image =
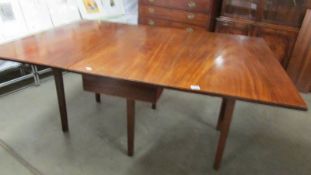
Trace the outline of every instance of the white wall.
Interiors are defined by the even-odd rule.
[[[11,4],[14,15],[14,20],[3,20],[0,13],[0,43],[3,43],[32,34],[75,21],[81,20],[81,15],[79,11],[78,0],[0,0],[0,7],[4,4]],[[115,18],[105,19],[107,20],[126,23],[137,24],[137,0],[122,0],[124,5],[125,15]],[[1,7],[0,12],[1,14]]]
[[[0,7],[3,7],[3,5],[10,4],[11,8],[13,12],[13,20],[7,20],[0,17],[0,42],[6,42],[45,30],[74,21],[80,20],[80,15],[77,7],[74,0],[0,0]],[[6,12],[1,11],[5,14]]]
[[[3,7],[1,11],[2,13],[9,14],[15,14],[13,15],[6,15],[11,17],[6,17],[2,15],[2,18],[0,18],[0,29],[1,35],[4,40],[8,40],[13,39],[17,37],[21,37],[27,34],[27,28],[25,22],[23,18],[23,15],[20,8],[19,3],[17,0],[0,0],[1,7]],[[10,20],[13,19],[14,17],[14,20]]]

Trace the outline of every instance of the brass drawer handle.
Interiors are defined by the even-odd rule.
[[[191,1],[188,2],[188,7],[192,9],[196,7],[197,6],[196,3],[197,2]]]
[[[194,32],[194,29],[192,27],[188,27],[187,26],[186,31],[190,33]]]
[[[149,0],[150,3],[154,3],[155,0]]]
[[[149,13],[154,13],[155,11],[155,9],[151,7],[148,8]]]
[[[195,14],[191,13],[187,15],[187,18],[191,20],[195,18]]]
[[[149,26],[154,26],[155,24],[154,20],[149,20],[148,23]]]

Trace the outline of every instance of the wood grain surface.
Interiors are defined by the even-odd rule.
[[[274,57],[271,51],[263,39],[223,34],[208,33],[203,31],[190,33],[180,29],[170,28],[156,28],[145,26],[134,26],[123,24],[100,22],[82,21],[9,43],[0,46],[0,58],[10,60],[47,66],[80,73],[133,81],[184,91],[231,98],[248,101],[304,110],[308,108],[285,71]]]

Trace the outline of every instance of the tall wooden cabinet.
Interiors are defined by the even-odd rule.
[[[260,37],[264,39],[270,47],[273,52],[274,52],[275,56],[285,68],[287,67],[297,36],[300,27],[307,8],[311,6],[311,0],[222,0],[221,16],[217,19],[216,32]]]
[[[303,92],[307,92],[311,91],[311,10],[308,10],[302,26],[297,39],[288,67],[287,72],[294,82],[299,90]]]

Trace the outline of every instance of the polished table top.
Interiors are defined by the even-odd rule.
[[[12,42],[0,46],[0,59],[4,59],[47,66],[80,73],[96,75],[146,83],[174,89],[224,97],[231,97],[235,99],[304,110],[306,105],[285,71],[274,57],[272,52],[263,39],[204,32],[196,32],[190,33],[183,30],[170,28],[156,28],[145,26],[133,26],[124,24],[90,21],[82,21]]]

